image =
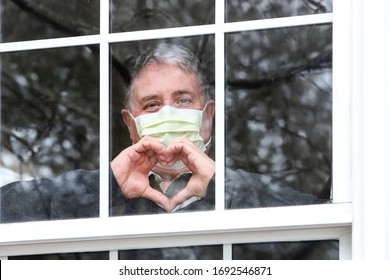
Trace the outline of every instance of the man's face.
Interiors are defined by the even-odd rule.
[[[185,71],[177,65],[169,64],[152,64],[146,66],[141,72],[139,76],[133,80],[133,92],[130,102],[131,112],[134,118],[140,115],[159,111],[164,106],[170,106],[183,109],[192,109],[203,110],[206,104],[202,94],[202,89],[196,76]],[[200,133],[203,139],[207,141],[211,135],[214,112],[214,100],[208,100],[206,109],[203,113],[202,127]],[[136,126],[133,119],[129,115],[125,108],[122,112],[122,116],[129,130],[131,139],[134,143],[138,142],[140,138],[137,132]]]

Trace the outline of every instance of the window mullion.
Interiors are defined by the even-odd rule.
[[[118,260],[119,258],[119,251],[117,250],[112,250],[110,251],[109,252],[109,260]]]
[[[108,43],[101,43],[100,46],[100,131],[99,129],[100,137],[100,188],[99,192],[100,198],[100,203],[99,208],[100,212],[100,217],[108,217],[109,209],[109,138],[109,108],[107,104],[109,104],[109,47]]]
[[[351,260],[352,258],[352,228],[351,231],[347,233],[342,235],[339,240],[339,256],[340,260]]]
[[[99,193],[100,197],[99,211],[101,219],[109,216],[109,165],[108,167],[109,159],[109,120],[109,91],[110,93],[109,82],[110,67],[109,60],[109,42],[103,38],[107,38],[109,30],[109,1],[100,1],[100,34],[101,38],[100,47],[100,95],[100,130],[99,128],[100,137],[100,189]]]
[[[232,260],[233,257],[232,244],[224,244],[223,247],[223,260]]]
[[[352,57],[351,53],[352,43],[352,36],[350,31],[352,27],[352,14],[350,4],[346,1],[334,1],[333,6],[334,13],[333,18],[333,91],[332,97],[333,105],[332,115],[333,117],[332,128],[333,126],[332,152],[333,150],[332,175],[333,179],[332,186],[332,198],[334,203],[345,202],[350,202],[352,199],[351,164],[351,157],[352,151],[351,147],[352,131],[351,122],[352,124],[350,107],[352,96]]]
[[[216,189],[215,187],[216,194],[215,209],[218,211],[225,209],[225,190],[224,186],[225,178],[225,104],[224,96],[225,84],[225,42],[224,38],[225,34],[221,29],[215,33],[215,101],[216,105],[215,124],[215,144],[216,166]],[[224,1],[216,1],[216,26],[222,27],[224,23]]]

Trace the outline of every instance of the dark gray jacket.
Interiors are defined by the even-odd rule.
[[[35,180],[14,182],[0,188],[1,205],[0,210],[1,223],[79,218],[99,217],[99,171],[73,170],[53,179],[44,178]],[[282,185],[266,176],[242,171],[236,171],[226,170],[226,209],[233,209],[278,206],[324,203],[325,201],[312,195],[298,192],[291,188]],[[128,199],[123,196],[115,179],[110,171],[111,184],[110,191],[110,216],[163,213],[164,210],[153,202],[143,198],[135,199]],[[202,211],[214,209],[215,181],[211,180],[206,198],[191,204],[180,211]]]

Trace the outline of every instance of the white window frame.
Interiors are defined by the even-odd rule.
[[[118,250],[132,249],[222,244],[224,249],[224,259],[232,259],[232,244],[241,243],[339,239],[340,259],[389,258],[389,225],[390,195],[389,187],[390,177],[385,171],[390,169],[390,151],[389,146],[390,132],[383,129],[390,124],[390,101],[388,95],[390,85],[386,78],[390,76],[390,33],[384,26],[390,26],[385,14],[390,12],[390,3],[385,0],[366,1],[338,0],[333,1],[333,13],[229,23],[224,23],[224,0],[216,0],[216,24],[157,30],[117,33],[109,34],[109,0],[100,0],[100,34],[87,36],[0,44],[0,53],[28,50],[95,44],[100,46],[100,211],[100,218],[0,224],[0,258],[17,255],[94,251],[110,251],[110,259],[118,259]],[[224,91],[225,69],[224,38],[226,33],[232,32],[314,24],[333,23],[333,204],[234,210],[224,210],[224,120]],[[216,128],[216,210],[205,212],[109,217],[108,169],[109,155],[109,64],[109,44],[124,41],[186,36],[203,34],[215,34]],[[383,73],[378,73],[378,69],[383,69]]]

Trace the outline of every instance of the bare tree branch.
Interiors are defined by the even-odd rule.
[[[293,78],[297,75],[302,73],[307,72],[326,69],[331,69],[332,58],[332,54],[333,53],[329,52],[315,59],[313,59],[304,64],[300,65],[296,67],[289,68],[284,71],[279,70],[274,73],[270,73],[267,78],[257,79],[243,80],[233,80],[231,79],[227,80],[227,85],[229,88],[240,89],[254,89],[284,81],[287,81]]]

